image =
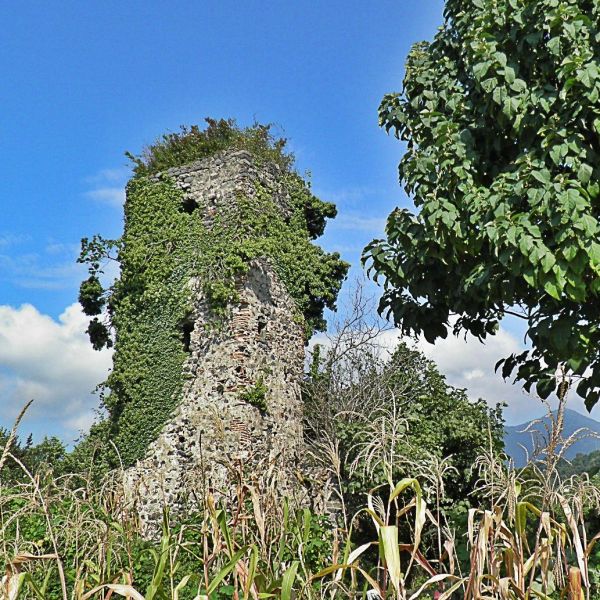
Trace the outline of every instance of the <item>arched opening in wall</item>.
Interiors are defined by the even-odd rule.
[[[191,336],[194,329],[194,322],[190,317],[182,322],[181,326],[183,347],[185,352],[190,353],[191,351]]]
[[[181,206],[182,211],[188,214],[192,214],[199,206],[196,200],[192,196],[188,196],[183,199]]]

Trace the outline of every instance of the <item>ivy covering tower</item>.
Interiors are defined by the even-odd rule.
[[[348,266],[337,253],[329,254],[312,242],[323,233],[326,219],[336,216],[335,205],[318,200],[293,167],[293,157],[284,151],[285,141],[274,139],[268,126],[237,127],[233,121],[209,121],[205,131],[195,126],[164,136],[135,160],[134,174],[127,187],[124,232],[121,240],[84,239],[81,260],[89,265],[91,275],[81,286],[80,301],[86,314],[94,316],[87,333],[96,348],[114,344],[114,366],[105,385],[102,401],[107,417],[93,428],[84,445],[99,445],[106,466],[116,466],[116,447],[125,466],[137,465],[138,476],[159,481],[163,491],[169,486],[164,477],[171,478],[173,492],[191,472],[197,474],[202,459],[207,466],[204,482],[214,487],[226,485],[229,470],[236,461],[278,460],[286,453],[288,466],[296,460],[302,437],[302,414],[299,387],[303,363],[303,347],[312,333],[324,329],[323,310],[333,308]],[[121,266],[120,278],[107,290],[101,285],[102,267],[112,251]]]

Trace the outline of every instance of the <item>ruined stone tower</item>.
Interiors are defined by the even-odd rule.
[[[188,164],[134,177],[128,186],[125,210],[125,229],[119,251],[121,274],[107,301],[115,336],[114,368],[108,380],[104,404],[110,417],[93,430],[91,436],[109,438],[126,467],[129,487],[137,492],[141,519],[148,524],[159,524],[164,504],[176,512],[189,501],[196,502],[208,491],[219,497],[230,495],[241,472],[268,476],[280,495],[293,496],[299,493],[298,477],[303,453],[301,382],[307,336],[323,326],[323,308],[332,307],[348,266],[335,254],[327,254],[311,241],[323,232],[326,217],[334,216],[336,208],[315,198],[303,180],[292,170],[240,147],[227,149]]]
[[[202,281],[190,281],[194,309],[185,324],[186,350],[189,354],[182,369],[185,375],[181,401],[155,441],[151,443],[145,456],[130,472],[131,481],[140,487],[141,497],[148,499],[141,506],[142,519],[159,522],[164,502],[175,508],[185,490],[200,495],[203,487],[217,494],[225,494],[238,468],[271,470],[282,494],[293,494],[298,486],[296,478],[303,444],[300,387],[304,358],[304,329],[293,301],[266,258],[251,260],[247,273],[235,277],[237,298],[228,315],[211,328],[214,317],[202,291]],[[282,212],[287,210],[285,193],[280,189],[276,170],[255,168],[248,152],[237,151],[168,171],[176,187],[183,191],[183,203],[196,207],[200,217],[210,226],[211,216],[234,208],[240,196],[253,197],[257,187],[275,193]]]

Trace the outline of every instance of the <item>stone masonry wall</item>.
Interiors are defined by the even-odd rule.
[[[254,260],[246,275],[236,283],[240,301],[232,308],[230,317],[216,324],[202,294],[201,281],[189,281],[195,305],[187,327],[189,357],[184,366],[185,383],[180,404],[147,453],[127,474],[130,489],[136,492],[140,517],[147,528],[154,529],[161,519],[163,506],[167,504],[175,511],[183,509],[187,499],[198,500],[209,490],[218,496],[232,494],[237,471],[243,469],[271,477],[281,495],[300,493],[296,474],[302,454],[303,439],[300,382],[303,370],[304,348],[303,327],[293,301],[266,260]],[[274,194],[284,214],[289,210],[289,200],[280,182],[278,167],[256,168],[248,152],[236,151],[207,159],[167,172],[184,193],[186,210],[193,211],[208,224],[216,213],[232,209],[239,195],[252,196],[257,183]],[[267,388],[265,411],[244,400],[243,395],[261,382]]]

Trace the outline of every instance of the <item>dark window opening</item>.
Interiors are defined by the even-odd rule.
[[[265,330],[266,326],[267,325],[266,320],[262,319],[258,321],[258,328],[257,328],[259,336]]]
[[[182,339],[184,350],[185,352],[190,353],[191,351],[191,335],[194,329],[194,321],[188,320],[183,322],[182,327]]]
[[[198,204],[194,198],[188,196],[188,197],[184,198],[184,199],[181,206],[182,210],[188,214],[192,214],[198,207]]]

